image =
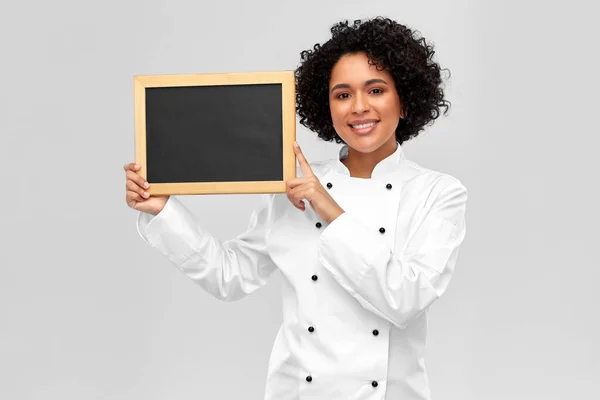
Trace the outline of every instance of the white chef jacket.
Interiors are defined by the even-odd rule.
[[[261,204],[253,211],[247,231],[230,240],[222,241],[212,236],[195,216],[175,196],[171,196],[162,211],[155,216],[142,212],[138,214],[137,229],[142,238],[191,279],[217,298],[228,301],[239,299],[263,286],[274,271],[279,270],[283,277],[282,298],[283,322],[277,334],[270,358],[264,400],[322,399],[327,400],[430,400],[430,391],[423,356],[427,338],[427,310],[448,288],[466,230],[465,217],[467,190],[456,177],[420,166],[406,158],[398,141],[396,151],[376,165],[369,179],[352,177],[341,160],[347,156],[347,145],[343,145],[338,158],[309,164],[321,183],[345,212],[328,225],[308,204],[304,212],[294,207],[284,194],[261,194]]]

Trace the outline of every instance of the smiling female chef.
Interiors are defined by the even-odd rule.
[[[269,362],[265,400],[315,399],[340,400],[362,399],[413,400],[431,399],[423,356],[427,333],[427,310],[447,290],[465,234],[466,189],[456,177],[426,168],[406,159],[400,144],[418,135],[425,125],[439,116],[439,108],[450,104],[443,98],[439,66],[431,60],[434,50],[405,26],[381,17],[369,20],[335,24],[330,41],[301,53],[302,62],[296,72],[298,114],[303,125],[316,132],[321,139],[344,144],[337,159],[308,163],[299,147],[293,146],[299,163],[298,178],[287,181],[287,193],[262,195],[262,203],[252,214],[247,232],[225,242],[214,238],[176,197],[144,195],[144,182],[133,163],[125,165],[127,180],[126,203],[139,212],[137,227],[142,238],[209,293],[222,300],[236,300],[260,288],[276,269],[283,275],[283,323],[277,335]]]

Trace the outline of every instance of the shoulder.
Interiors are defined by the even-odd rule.
[[[449,173],[426,167],[411,160],[405,160],[399,177],[404,187],[411,192],[441,193],[450,190],[460,191],[466,193],[467,189],[463,182],[457,177]]]

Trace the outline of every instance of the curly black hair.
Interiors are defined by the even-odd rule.
[[[335,140],[338,144],[344,142],[334,129],[330,113],[328,88],[332,69],[339,59],[345,54],[366,53],[370,63],[381,70],[386,69],[392,76],[406,116],[399,121],[395,136],[400,144],[418,135],[425,126],[439,117],[441,107],[445,108],[444,115],[452,104],[444,98],[440,65],[433,61],[434,50],[432,45],[414,31],[403,25],[388,18],[377,17],[372,19],[354,21],[351,26],[347,20],[338,23],[331,27],[332,37],[322,45],[316,43],[311,50],[301,51],[301,63],[295,72],[297,112],[302,125],[317,133],[320,138],[326,141]]]

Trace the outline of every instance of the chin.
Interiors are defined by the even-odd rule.
[[[350,148],[351,147],[356,150],[364,153],[368,153],[372,152],[376,150],[387,143],[391,139],[387,138],[376,137],[368,135],[362,136],[351,134],[352,136],[348,138],[343,138]]]

